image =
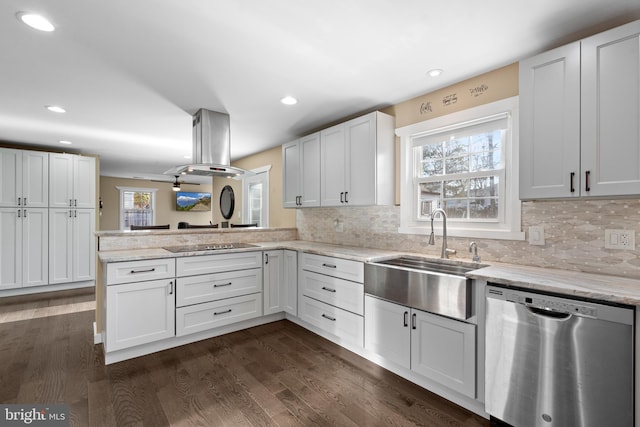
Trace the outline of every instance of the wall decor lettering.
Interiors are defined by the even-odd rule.
[[[445,106],[449,106],[454,104],[457,103],[458,99],[457,95],[456,93],[445,96],[442,100],[442,104]]]
[[[477,97],[482,95],[489,90],[489,86],[485,84],[481,84],[481,85],[469,89],[470,95],[473,97]]]
[[[424,114],[433,112],[431,104],[431,102],[429,101],[425,103],[420,104],[420,114]]]

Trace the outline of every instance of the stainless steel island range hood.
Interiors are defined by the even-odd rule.
[[[193,116],[193,149],[192,156],[193,164],[177,166],[163,173],[177,175],[220,176],[240,179],[242,176],[253,175],[253,172],[230,166],[230,118],[228,114],[201,109]]]

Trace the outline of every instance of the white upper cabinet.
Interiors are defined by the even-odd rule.
[[[283,208],[327,206],[347,206],[390,205],[395,203],[395,153],[394,118],[384,113],[374,112],[358,118],[336,125],[282,146],[283,166]]]
[[[320,135],[321,183],[321,206],[344,206],[389,205],[394,203],[395,174],[394,161],[394,117],[378,112],[374,112],[321,131]]]
[[[58,207],[63,208],[67,207],[80,208],[95,208],[96,188],[96,182],[95,171],[96,165],[95,158],[68,154],[51,153],[49,170],[50,174],[50,188],[49,197],[50,207]]]
[[[581,150],[582,173],[586,180],[582,186],[583,194],[594,196],[608,196],[640,194],[640,20],[583,40],[582,47]]]
[[[530,199],[633,195],[640,194],[640,20],[524,60],[520,64],[520,199]]]
[[[320,206],[320,133],[314,133],[282,146],[283,166],[283,207],[288,208]]]
[[[0,207],[48,207],[48,191],[49,175],[48,171],[49,153],[16,149],[0,148]]]

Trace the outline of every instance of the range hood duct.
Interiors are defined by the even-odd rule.
[[[253,172],[230,166],[230,118],[228,114],[201,109],[193,116],[193,147],[192,156],[193,164],[177,166],[165,172],[165,174],[176,175],[219,176],[239,179],[243,176],[253,175]]]

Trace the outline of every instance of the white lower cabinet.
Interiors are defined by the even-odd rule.
[[[264,252],[263,275],[264,273],[264,289],[263,293],[264,303],[264,315],[278,313],[283,311],[292,315],[297,315],[297,252],[290,250],[273,250]]]
[[[342,343],[358,346],[362,348],[363,343],[364,321],[363,317],[328,304],[303,296],[300,306],[300,318],[305,321],[339,338]]]
[[[95,280],[95,209],[50,209],[49,218],[49,283],[53,284],[91,280]]]
[[[476,397],[476,325],[425,312],[375,298],[367,295],[365,299],[365,348],[372,351],[388,360],[471,398]]]
[[[48,208],[31,208],[27,209],[11,208],[0,208],[0,289],[10,289],[24,287],[48,285]]]
[[[176,332],[177,336],[181,336],[231,324],[237,322],[254,318],[262,315],[262,293],[252,294],[183,307],[176,308]]]
[[[157,341],[175,336],[175,283],[173,278],[157,280],[111,285],[106,286],[106,331],[105,350],[109,352]]]

